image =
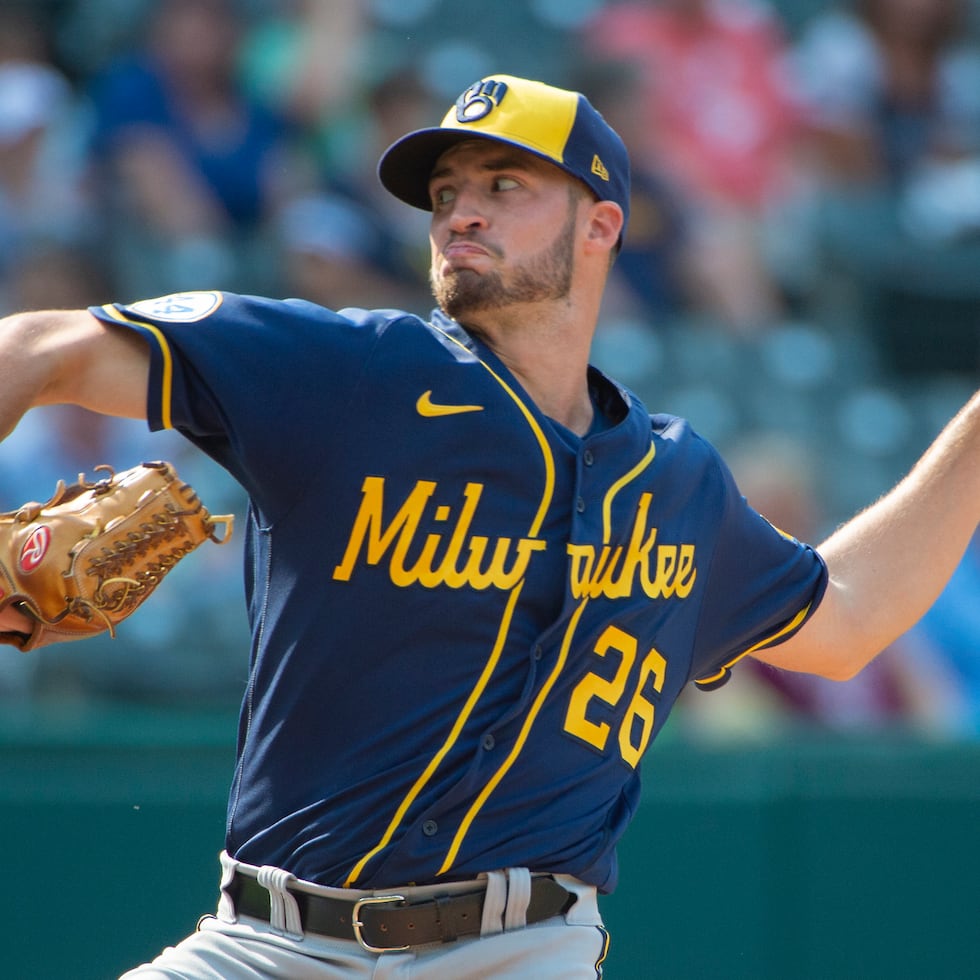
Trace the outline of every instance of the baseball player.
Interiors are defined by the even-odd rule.
[[[899,487],[816,549],[780,533],[747,505],[715,450],[678,417],[650,413],[632,393],[587,364],[602,291],[629,216],[629,165],[623,143],[581,94],[498,74],[468,87],[438,126],[406,135],[383,154],[379,179],[399,199],[431,212],[431,280],[438,308],[428,320],[396,310],[327,310],[299,300],[197,292],[79,311],[20,314],[0,324],[0,432],[7,432],[32,405],[64,401],[178,430],[233,473],[249,494],[245,579],[252,643],[229,805],[218,909],[192,936],[126,977],[586,978],[599,976],[608,943],[595,897],[617,885],[616,846],[638,804],[642,759],[685,684],[717,688],[742,657],[841,679],[851,676],[925,611],[962,555],[980,512],[980,395],[974,397]],[[24,628],[11,608],[0,629]]]

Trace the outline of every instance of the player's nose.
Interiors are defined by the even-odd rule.
[[[485,208],[481,207],[480,196],[472,190],[463,188],[457,191],[450,207],[449,226],[452,231],[458,233],[477,228],[486,227],[488,220]]]

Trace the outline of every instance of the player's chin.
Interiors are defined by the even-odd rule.
[[[447,274],[433,274],[430,279],[432,292],[441,309],[453,318],[458,319],[464,314],[485,307],[487,298],[480,276],[471,270],[452,270]]]

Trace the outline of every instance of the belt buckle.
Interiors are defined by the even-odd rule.
[[[352,915],[352,925],[355,938],[361,947],[365,950],[372,953],[381,953],[389,951],[403,951],[409,949],[408,945],[388,947],[378,947],[370,945],[363,936],[361,931],[364,925],[359,916],[360,911],[364,906],[373,905],[389,904],[399,902],[405,902],[404,896],[391,894],[393,895],[370,896],[364,897],[354,903]]]

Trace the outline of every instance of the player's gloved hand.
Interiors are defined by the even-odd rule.
[[[207,539],[223,544],[231,536],[232,516],[211,516],[191,487],[180,480],[172,465],[166,462],[144,463],[118,474],[102,465],[108,476],[90,483],[80,474],[77,482],[67,486],[60,480],[53,496],[45,503],[25,503],[18,510],[0,514],[0,641],[28,650],[56,642],[79,639],[108,631],[114,637],[116,625],[133,613],[157,587],[166,573]],[[224,536],[218,536],[216,526],[224,525]]]

